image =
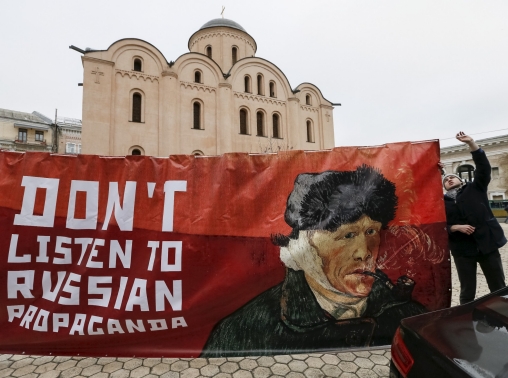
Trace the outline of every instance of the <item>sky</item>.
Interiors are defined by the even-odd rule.
[[[395,142],[440,139],[441,146],[459,144],[453,137],[460,129],[478,139],[508,134],[508,1],[504,0],[315,0],[311,1],[291,0],[219,0],[157,1],[153,0],[63,1],[5,0],[1,2],[2,21],[0,25],[0,108],[29,112],[36,110],[53,119],[57,108],[58,115],[81,119],[82,93],[83,70],[79,53],[68,48],[70,44],[82,48],[105,49],[117,40],[131,37],[145,40],[158,48],[169,62],[188,52],[187,42],[190,36],[209,20],[219,17],[224,5],[224,16],[239,23],[257,41],[257,55],[274,63],[284,72],[293,88],[304,82],[314,83],[330,102],[343,104],[334,109],[335,146],[366,146]]]

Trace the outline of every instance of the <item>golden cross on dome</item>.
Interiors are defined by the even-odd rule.
[[[221,14],[222,18],[224,18],[224,14],[223,14],[225,10],[225,8],[226,7],[222,6],[222,10]]]

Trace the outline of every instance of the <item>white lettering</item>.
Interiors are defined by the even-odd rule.
[[[163,241],[162,243],[161,272],[176,271],[181,271],[182,269],[181,265],[182,255],[182,241]],[[169,252],[170,248],[175,249],[175,264],[168,264]]]
[[[25,187],[23,198],[22,207],[20,213],[15,215],[13,224],[15,225],[45,227],[54,227],[54,222],[59,182],[59,179],[28,176],[23,176],[21,186]],[[37,188],[46,188],[46,193],[43,212],[43,215],[33,215],[34,211]]]
[[[116,268],[116,257],[119,258],[124,268],[130,268],[131,261],[132,247],[132,240],[125,240],[125,253],[122,249],[119,242],[116,240],[110,240],[110,249],[109,268]]]
[[[17,299],[18,292],[25,298],[34,298],[30,290],[33,290],[35,270],[28,270],[26,271],[8,271],[7,287],[8,291],[8,299]],[[23,283],[19,283],[19,279],[23,279]]]
[[[98,202],[99,182],[93,181],[72,180],[71,184],[68,209],[66,227],[70,229],[96,229],[97,225],[98,211]],[[85,215],[85,219],[75,219],[76,199],[77,192],[86,192],[86,203],[85,207],[86,211]]]
[[[49,300],[54,302],[64,280],[66,273],[65,271],[60,271],[56,274],[58,274],[58,280],[54,290],[51,290],[52,284],[51,272],[43,271],[42,286],[43,291],[42,298]]]
[[[164,189],[165,197],[164,201],[163,218],[162,231],[173,232],[174,208],[174,199],[176,191],[186,192],[187,181],[166,181],[164,185]]]
[[[53,262],[55,264],[72,264],[72,252],[71,248],[67,248],[62,245],[65,244],[69,244],[73,243],[71,238],[61,236],[57,236],[56,240],[55,253],[56,254],[60,254],[64,257],[54,257]]]
[[[74,322],[69,333],[70,335],[74,335],[77,331],[79,335],[84,335],[84,327],[86,319],[86,314],[81,314],[77,313],[75,317]]]
[[[136,189],[136,182],[131,181],[127,181],[125,185],[123,202],[123,206],[120,205],[120,200],[118,190],[118,182],[110,182],[109,185],[108,201],[107,205],[106,214],[102,230],[107,230],[114,208],[115,218],[117,222],[119,229],[123,231],[132,231],[133,229],[134,210]]]
[[[98,284],[112,284],[112,276],[90,276],[88,283],[88,294],[97,294],[102,296],[100,298],[92,299],[88,299],[88,304],[103,307],[108,307],[111,296],[112,289],[109,287],[98,287]]]
[[[36,262],[46,263],[50,261],[49,260],[47,253],[47,245],[50,240],[50,236],[39,236],[38,235],[37,240],[39,244],[39,254],[36,258]]]
[[[89,322],[88,327],[88,334],[91,335],[99,335],[104,334],[104,332],[102,328],[97,328],[96,332],[95,330],[94,332],[94,324],[97,323],[102,323],[103,318],[102,317],[94,316],[92,315]]]
[[[49,312],[43,309],[40,309],[36,319],[33,326],[33,330],[43,332],[47,332],[48,330],[48,322]]]
[[[175,317],[177,318],[172,318],[172,326],[173,330],[174,328],[183,327],[187,327],[187,324],[184,318],[185,317]]]
[[[147,320],[150,325],[151,326],[150,331],[155,331],[164,330],[168,329],[168,327],[165,319],[159,319],[155,320]]]
[[[145,329],[144,325],[142,321],[143,320],[137,320],[137,323],[135,323],[131,320],[130,319],[126,319],[125,321],[127,329],[129,333],[134,333],[135,331],[136,330],[140,332],[146,332]]]
[[[37,307],[30,305],[22,320],[20,324],[20,326],[29,329],[31,321],[32,321],[38,309]]]
[[[69,314],[67,313],[54,313],[53,316],[53,332],[58,332],[59,328],[63,327],[67,328],[69,325]]]
[[[169,301],[173,311],[181,311],[182,307],[182,280],[173,280],[173,295],[169,290],[165,282],[157,280],[155,283],[156,293],[156,311],[165,311],[165,298]]]
[[[95,239],[91,250],[89,256],[88,261],[86,265],[86,267],[93,268],[99,268],[99,269],[103,268],[103,263],[98,261],[93,261],[92,259],[93,257],[97,257],[98,252],[96,249],[97,246],[104,246],[105,244],[105,240],[103,239]]]
[[[10,305],[12,306],[7,306],[8,317],[8,321],[11,322],[15,319],[13,318],[21,318],[21,317],[24,312],[25,306],[23,305]]]
[[[108,334],[113,334],[117,332],[122,334],[125,333],[120,324],[119,320],[115,319],[108,319],[107,328],[108,326]]]
[[[146,289],[147,281],[148,280],[135,278],[126,306],[126,311],[133,311],[133,306],[140,306],[141,311],[148,311],[149,309]]]
[[[74,273],[70,273],[62,291],[69,293],[70,297],[68,298],[60,296],[58,303],[66,305],[79,305],[79,294],[80,290],[79,286],[73,286],[70,284],[74,281],[75,282],[80,282],[81,276]]]
[[[8,263],[23,263],[30,262],[31,260],[31,255],[27,254],[20,256],[16,255],[18,239],[19,235],[17,234],[12,234],[10,244],[8,256]]]

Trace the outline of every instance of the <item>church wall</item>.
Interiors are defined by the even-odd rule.
[[[111,122],[112,96],[113,67],[114,63],[85,56],[82,58],[84,71],[83,84],[83,92],[82,143],[82,153],[87,154],[91,154],[108,155],[113,153],[110,147],[111,134],[113,130],[110,126],[115,124]],[[103,75],[97,75],[93,73],[98,71]]]
[[[129,75],[116,72],[115,99],[115,113],[113,138],[114,144],[112,153],[115,155],[123,155],[128,154],[130,148],[135,145],[141,146],[148,155],[158,155],[158,121],[159,103],[158,99],[159,95],[158,81],[136,76],[129,77]],[[132,122],[132,97],[135,92],[142,94],[142,101],[141,122]]]
[[[159,76],[161,71],[154,55],[145,51],[142,48],[132,45],[121,48],[121,51],[116,53],[115,60],[115,69],[120,70],[136,72],[133,71],[134,63],[134,59],[137,58],[141,59],[142,63],[142,68],[141,73],[148,75]]]
[[[207,154],[215,155],[215,146],[218,142],[216,137],[217,101],[216,99],[217,93],[216,89],[193,83],[181,83],[180,88],[180,122],[179,126],[180,144],[181,148],[179,153],[186,154],[190,154],[195,150],[200,150]],[[193,105],[195,101],[199,102],[201,106],[201,129],[193,129],[194,121]]]

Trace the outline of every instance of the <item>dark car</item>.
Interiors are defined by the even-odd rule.
[[[390,370],[390,377],[431,377],[435,378],[448,377],[490,377],[494,378],[508,377],[508,287],[507,287],[467,304],[426,314],[404,319],[395,334],[391,349],[392,359]]]

